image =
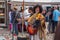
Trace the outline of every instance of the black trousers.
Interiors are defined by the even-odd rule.
[[[58,21],[52,21],[52,30],[53,34],[55,31],[55,27],[57,27]]]

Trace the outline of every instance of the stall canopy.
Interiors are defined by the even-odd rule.
[[[26,2],[60,2],[60,0],[24,0]],[[13,1],[18,1],[22,2],[23,0],[10,0]]]

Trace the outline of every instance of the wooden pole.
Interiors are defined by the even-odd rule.
[[[24,32],[24,0],[23,0],[22,5],[22,35]]]

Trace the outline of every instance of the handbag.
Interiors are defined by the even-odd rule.
[[[32,26],[33,25],[28,25],[27,30],[30,35],[33,35],[37,33],[37,29]]]

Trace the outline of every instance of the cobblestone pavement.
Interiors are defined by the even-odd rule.
[[[54,35],[56,34],[48,34],[47,36],[47,40],[54,40]]]
[[[0,29],[0,40],[11,40],[12,39],[12,35],[9,30],[1,28]],[[54,38],[54,34],[48,34],[47,36],[47,40],[53,40]]]
[[[11,40],[12,38],[11,39],[12,36],[9,30],[8,30],[4,28],[5,29],[1,28],[0,29],[0,40]]]

